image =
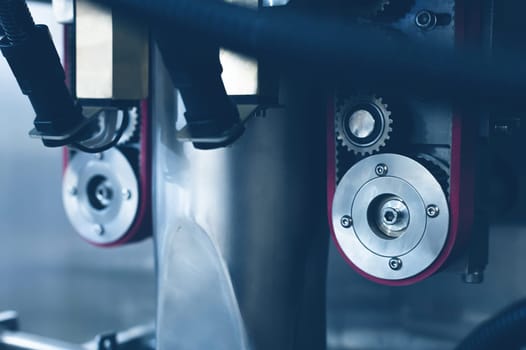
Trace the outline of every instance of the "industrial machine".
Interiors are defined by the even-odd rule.
[[[83,346],[104,349],[442,349],[518,349],[526,345],[524,302],[518,302],[473,330],[464,340],[454,331],[463,315],[450,316],[448,332],[439,332],[438,319],[454,309],[450,304],[439,312],[434,307],[443,289],[497,282],[484,278],[491,249],[490,228],[496,224],[524,225],[522,166],[507,150],[521,147],[521,99],[526,91],[521,34],[521,1],[465,0],[238,0],[224,1],[201,0],[53,0],[58,20],[64,24],[66,48],[62,67],[45,26],[34,24],[23,0],[0,0],[1,49],[24,94],[28,95],[37,115],[32,136],[41,139],[46,147],[64,147],[63,203],[74,230],[87,242],[103,248],[122,246],[154,236],[158,285],[156,328],[134,332],[135,337],[113,335]],[[75,349],[83,347],[37,338],[35,346],[20,346],[13,340],[29,338],[12,326],[14,315],[7,315],[0,347],[30,349]],[[376,320],[403,317],[390,309],[394,304],[405,306],[405,338],[385,336]],[[385,302],[365,298],[367,309],[356,312],[361,299],[346,291],[360,285]],[[328,258],[329,246],[339,252],[338,265]],[[362,276],[349,282],[339,276]],[[461,275],[457,282],[445,278]]]

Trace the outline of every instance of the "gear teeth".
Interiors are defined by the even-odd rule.
[[[430,171],[443,189],[447,196],[449,196],[450,187],[450,183],[449,168],[446,164],[437,158],[431,155],[423,153],[420,153],[415,156],[416,160]]]
[[[132,140],[132,139],[136,134],[139,124],[139,113],[137,108],[135,107],[134,107],[124,111],[124,113],[128,113],[129,119],[129,124],[128,126],[121,137],[118,143],[118,145],[122,145],[127,143]]]
[[[383,98],[375,95],[369,95],[361,93],[344,99],[337,99],[337,104],[335,117],[336,121],[335,126],[336,138],[343,147],[356,155],[361,156],[371,155],[379,152],[381,148],[385,147],[388,140],[390,140],[390,134],[393,130],[392,126],[393,121],[390,117],[392,113],[388,109],[388,105],[383,102]],[[355,105],[363,103],[372,104],[381,110],[384,125],[384,129],[378,137],[377,141],[370,145],[366,146],[362,146],[352,143],[345,134],[343,125],[346,111],[350,109]]]

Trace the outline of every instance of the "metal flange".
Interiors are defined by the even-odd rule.
[[[124,155],[116,149],[112,149],[103,153],[94,155],[92,154],[78,153],[71,159],[66,170],[63,183],[63,200],[66,213],[75,230],[86,240],[97,245],[107,245],[117,242],[127,234],[135,219],[138,210],[139,198],[139,187],[136,175],[132,167]]]
[[[446,242],[449,230],[449,211],[447,199],[441,186],[431,173],[417,161],[404,156],[393,154],[379,154],[364,159],[351,168],[340,181],[335,193],[332,210],[332,221],[336,240],[347,260],[364,275],[384,280],[404,280],[415,276],[426,270],[439,256]],[[343,216],[353,223],[347,227],[341,224]]]

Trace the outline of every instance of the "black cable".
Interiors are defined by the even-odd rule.
[[[25,1],[23,0],[0,0],[0,25],[8,40],[14,45],[22,43],[29,38],[29,36],[35,31],[35,24]]]
[[[432,47],[412,42],[404,38],[389,36],[378,28],[361,24],[340,22],[326,18],[319,18],[297,13],[282,13],[276,14],[259,12],[225,3],[205,0],[148,0],[96,0],[102,3],[120,7],[153,23],[165,22],[166,31],[176,31],[180,28],[194,31],[197,41],[199,36],[218,42],[223,46],[248,55],[266,59],[277,67],[306,76],[315,83],[325,79],[332,82],[357,83],[364,88],[381,86],[385,90],[408,92],[414,94],[448,98],[461,102],[466,101],[488,103],[521,101],[526,94],[526,69],[520,57],[508,57],[488,63],[482,52],[471,52]]]
[[[35,128],[45,145],[51,147],[58,147],[71,143],[70,138],[79,139],[86,137],[84,130],[58,142],[56,136],[69,135],[73,130],[77,130],[85,121],[80,109],[75,103],[65,83],[65,74],[59,57],[48,29],[45,25],[35,25],[25,0],[0,0],[0,26],[5,34],[0,41],[0,48],[10,67],[23,93],[28,96],[36,115],[34,122]]]
[[[522,300],[507,308],[483,323],[470,333],[466,339],[462,341],[456,350],[492,350],[496,349],[517,350],[526,345],[526,300]]]
[[[129,114],[124,113],[122,122],[117,132],[116,132],[112,141],[105,144],[101,146],[93,147],[89,147],[85,146],[80,142],[75,142],[72,146],[81,151],[87,153],[101,153],[110,149],[116,146],[129,125]]]
[[[233,142],[241,135],[244,130],[237,107],[229,97],[226,91],[221,75],[223,69],[220,60],[220,47],[215,43],[204,40],[196,40],[192,32],[183,30],[167,31],[163,26],[157,27],[153,25],[152,32],[155,36],[157,44],[167,70],[171,77],[174,87],[178,89],[186,109],[185,116],[187,127],[197,149],[211,149],[223,147]],[[208,139],[208,142],[200,142],[196,140]],[[215,143],[210,141],[216,139]]]
[[[0,26],[2,35],[0,42],[0,48],[11,68],[23,93],[28,96],[36,115],[34,123],[36,132],[34,134],[42,138],[44,144],[49,147],[58,147],[72,144],[83,151],[91,153],[98,153],[115,146],[126,129],[128,122],[127,116],[123,120],[123,124],[113,139],[106,144],[92,148],[84,146],[82,142],[92,137],[94,129],[90,123],[82,114],[80,106],[76,104],[65,83],[65,73],[47,27],[43,25],[36,25],[28,8],[25,0],[0,0]]]

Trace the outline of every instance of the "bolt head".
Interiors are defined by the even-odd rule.
[[[346,228],[350,228],[352,225],[352,219],[351,217],[346,215],[347,216],[343,216],[340,221],[342,227]]]
[[[127,189],[123,189],[122,191],[122,195],[123,199],[128,200],[130,200],[132,196],[132,194],[131,190]]]
[[[428,30],[433,28],[436,24],[437,20],[436,15],[431,12],[427,10],[423,10],[416,14],[415,21],[416,26],[422,29]]]
[[[71,187],[68,191],[68,192],[71,196],[75,196],[78,194],[78,190],[77,187]]]
[[[101,160],[104,158],[103,153],[96,153],[95,156],[96,159]]]
[[[429,205],[426,209],[426,213],[428,217],[434,218],[438,216],[440,212],[438,206],[434,205]]]
[[[401,269],[402,267],[402,262],[400,258],[394,257],[396,258],[391,258],[389,261],[389,266],[392,270],[397,271]]]
[[[472,272],[463,274],[462,278],[464,283],[469,284],[480,284],[483,282],[484,278],[484,272],[482,271],[474,271]]]
[[[95,225],[93,228],[93,230],[94,234],[99,235],[103,235],[104,233],[104,227],[101,225]]]
[[[112,349],[112,341],[109,339],[105,339],[103,343],[104,348],[108,350]]]
[[[375,171],[376,175],[381,176],[379,177],[386,176],[388,172],[388,168],[386,164],[379,164],[375,167]]]

